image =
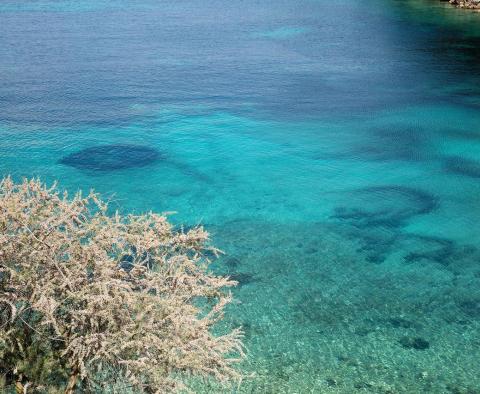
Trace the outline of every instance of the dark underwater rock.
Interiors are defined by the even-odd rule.
[[[360,240],[362,245],[357,251],[365,255],[366,261],[377,264],[383,262],[390,252],[395,244],[399,236],[399,230],[395,228],[373,228],[357,230],[357,234],[353,234],[354,238]]]
[[[105,172],[130,168],[143,167],[153,163],[161,158],[161,154],[155,149],[139,145],[127,144],[113,144],[109,145],[96,146],[84,149],[66,156],[59,160],[59,163],[83,170],[100,171]]]
[[[448,158],[444,160],[444,167],[447,172],[455,174],[469,177],[474,178],[480,178],[480,162],[474,160],[466,159],[458,156],[454,156]]]
[[[479,250],[475,246],[466,244],[461,244],[453,239],[409,233],[403,236],[403,242],[401,249],[405,251],[404,260],[408,263],[427,262],[431,262],[439,264],[452,270],[456,267],[461,267],[465,268],[470,267],[473,261],[478,261],[479,255]]]
[[[475,319],[480,317],[480,298],[478,299],[467,300],[460,302],[457,304],[461,311],[471,318],[475,318]]]
[[[380,226],[389,227],[400,227],[410,218],[419,215],[428,214],[438,207],[438,200],[432,195],[419,189],[403,186],[393,185],[391,186],[377,186],[358,189],[349,195],[349,201],[348,205],[337,207],[332,217],[346,222],[360,228],[364,228]]]
[[[438,198],[431,194],[418,188],[396,185],[387,185],[362,188],[345,192],[338,200],[341,204],[335,209],[331,218],[336,219],[341,222],[343,231],[349,239],[359,241],[360,245],[358,252],[365,256],[366,261],[377,264],[384,262],[394,246],[406,239],[401,229],[411,218],[433,212],[439,205]],[[416,261],[425,258],[434,258],[445,264],[449,261],[452,254],[452,247],[449,241],[445,240],[421,239],[422,246],[412,250],[410,254],[405,257],[408,262]],[[431,248],[423,248],[424,243],[432,244]]]
[[[458,254],[458,248],[453,240],[443,238],[417,235],[413,234],[409,238],[418,242],[418,250],[415,250],[405,255],[405,261],[409,263],[422,261],[423,260],[431,261],[446,266],[455,261],[455,258]]]
[[[428,341],[420,337],[411,337],[405,336],[400,339],[399,342],[402,347],[406,349],[424,350],[429,349],[430,345]]]
[[[423,150],[425,142],[425,130],[415,127],[411,127],[399,124],[394,124],[381,128],[373,128],[368,131],[369,137],[363,142],[357,146],[352,150],[351,155],[365,160],[382,161],[400,160],[403,161],[419,161],[423,156]]]

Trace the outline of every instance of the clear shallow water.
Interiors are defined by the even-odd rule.
[[[256,375],[242,385],[238,392],[333,393],[475,393],[480,391],[480,255],[479,246],[480,138],[480,16],[450,9],[435,1],[396,2],[387,0],[238,2],[86,1],[1,2],[0,6],[0,173],[60,180],[62,186],[72,190],[94,188],[112,199],[112,205],[126,211],[178,211],[172,220],[189,225],[203,223],[212,234],[213,242],[228,253],[215,269],[240,280],[226,324],[245,326],[249,357],[242,367]],[[136,160],[140,146],[158,150],[151,160]],[[112,148],[115,157],[103,162],[90,153]],[[83,165],[65,165],[71,155],[82,160]],[[213,386],[202,391],[222,392]],[[76,155],[85,148],[91,155]],[[100,162],[98,170],[87,165]]]

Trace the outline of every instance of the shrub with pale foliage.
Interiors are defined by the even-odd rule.
[[[226,289],[236,283],[227,278],[213,275],[208,269],[209,256],[216,254],[217,250],[208,246],[208,233],[199,227],[186,231],[172,227],[164,215],[152,214],[123,216],[118,213],[109,214],[106,204],[95,194],[69,196],[36,180],[25,180],[18,184],[6,177],[0,184],[0,371],[6,387],[16,386],[17,392],[96,392],[123,385],[134,391],[150,393],[162,393],[187,388],[186,381],[200,377],[227,383],[240,378],[234,364],[243,358],[241,331],[237,329],[214,335],[211,330],[223,316],[225,306],[232,300]]]

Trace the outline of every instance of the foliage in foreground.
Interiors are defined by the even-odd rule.
[[[241,333],[238,329],[216,337],[211,333],[212,326],[222,318],[225,305],[230,301],[230,294],[223,289],[236,283],[227,278],[214,276],[207,269],[209,265],[204,253],[217,251],[208,247],[208,234],[200,227],[186,231],[175,231],[164,216],[151,213],[138,216],[107,215],[107,205],[93,193],[83,198],[80,193],[70,199],[66,193],[59,193],[55,186],[49,188],[37,180],[25,180],[18,185],[6,177],[0,185],[0,373],[7,384],[16,385],[18,392],[50,392],[55,387],[66,393],[77,391],[99,391],[122,383],[136,390],[151,393],[169,392],[185,387],[181,382],[190,376],[212,377],[224,383],[239,378],[233,364],[242,359]]]

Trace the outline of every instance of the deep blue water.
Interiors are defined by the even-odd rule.
[[[0,2],[0,175],[39,176],[71,190],[96,188],[123,211],[177,211],[171,220],[188,225],[203,224],[212,234],[213,243],[228,253],[214,268],[239,280],[226,321],[231,326],[244,325],[249,356],[242,368],[255,375],[244,382],[239,391],[253,393],[480,393],[480,15],[458,10],[435,0],[230,1],[92,0],[65,1],[24,0]],[[223,392],[213,386],[202,391]]]

